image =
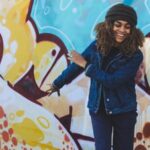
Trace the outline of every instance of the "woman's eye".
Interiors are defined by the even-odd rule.
[[[121,27],[121,25],[119,24],[114,24],[115,27]]]
[[[130,26],[126,26],[126,29],[130,29],[132,27]]]

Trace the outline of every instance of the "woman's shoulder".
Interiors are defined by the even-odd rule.
[[[143,60],[144,55],[143,57],[143,51],[142,53],[141,49],[137,49],[133,55],[133,58],[140,60]]]
[[[96,41],[92,41],[86,48],[83,52],[82,55],[90,55],[88,56],[95,54],[97,51]]]
[[[135,51],[130,55],[125,55],[130,58],[135,57],[139,57],[139,56],[143,57],[143,53],[141,49],[138,49]]]
[[[95,40],[91,42],[87,48],[91,51],[93,51],[97,52],[97,44],[96,40]]]
[[[137,50],[135,54],[135,55],[139,55],[139,56],[143,57],[143,53],[141,49],[137,49]]]
[[[97,43],[96,45],[96,40],[95,40],[91,42],[90,45],[91,46],[92,46],[96,47]]]

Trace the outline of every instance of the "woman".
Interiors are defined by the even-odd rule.
[[[49,91],[49,95],[54,92],[57,91],[65,85],[71,82],[75,78],[82,72],[85,72],[85,75],[89,77],[91,81],[89,96],[88,106],[92,122],[93,129],[95,140],[95,146],[96,150],[111,150],[111,138],[113,135],[113,150],[133,150],[133,145],[134,129],[137,115],[136,110],[137,105],[135,91],[135,79],[136,73],[143,59],[142,52],[138,49],[142,46],[144,38],[142,32],[136,28],[137,20],[137,16],[135,11],[132,7],[122,4],[117,4],[109,9],[106,15],[104,22],[97,24],[95,29],[96,33],[96,40],[90,44],[88,48],[81,55],[74,51],[72,51],[70,56],[68,57],[73,63],[65,70],[62,73],[52,84]]]

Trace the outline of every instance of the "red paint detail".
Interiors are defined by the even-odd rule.
[[[65,142],[69,142],[71,140],[69,138],[65,133],[64,138]]]
[[[142,138],[143,136],[141,132],[137,132],[136,137],[138,140],[142,140]]]
[[[3,123],[5,128],[8,127],[8,121],[6,120],[5,119],[4,123]]]
[[[143,128],[143,133],[145,138],[150,138],[150,122],[149,122],[145,123],[145,124]]]
[[[139,145],[135,147],[135,150],[147,150],[144,145]]]
[[[9,136],[8,132],[4,131],[2,133],[2,137],[5,142],[8,142],[9,140]]]
[[[18,142],[16,138],[14,137],[12,137],[12,142],[16,147],[18,143]]]
[[[0,105],[0,119],[4,117],[4,112],[2,107]]]
[[[13,129],[11,127],[8,131],[10,136],[12,136],[13,132]]]

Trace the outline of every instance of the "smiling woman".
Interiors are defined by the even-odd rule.
[[[136,73],[143,59],[143,55],[139,47],[142,47],[144,39],[142,32],[136,28],[137,20],[137,16],[135,11],[132,7],[122,4],[117,4],[109,9],[105,17],[105,21],[96,25],[95,29],[96,33],[96,40],[89,45],[86,49],[81,55],[74,51],[71,52],[71,57],[67,58],[73,62],[67,69],[63,71],[61,75],[56,78],[53,83],[49,90],[50,94],[57,91],[65,85],[69,83],[79,75],[80,73],[85,72],[85,75],[90,78],[91,82],[89,93],[89,98],[88,105],[89,111],[91,118],[95,140],[95,146],[96,150],[111,150],[111,138],[113,134],[113,150],[133,150],[133,145],[134,129],[136,121],[137,113],[136,114],[137,105],[135,91],[135,79]]]

